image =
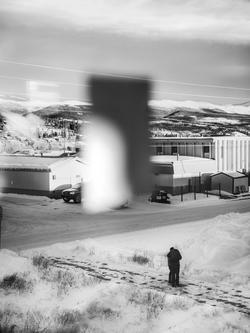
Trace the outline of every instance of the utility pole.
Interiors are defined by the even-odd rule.
[[[0,207],[0,250],[2,247],[1,241],[2,235],[2,224],[3,210],[1,205]]]
[[[65,153],[66,148],[65,145],[66,134],[65,125],[65,119],[63,119],[63,128],[64,142],[64,155]]]
[[[183,186],[181,186],[181,202],[183,202]]]
[[[199,172],[199,191],[201,194],[201,172]]]

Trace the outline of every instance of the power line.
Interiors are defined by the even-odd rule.
[[[72,100],[77,102],[88,103],[88,101],[86,100],[80,100],[77,98],[63,96],[59,97],[60,96],[56,97],[61,100],[69,101]],[[1,94],[12,95],[17,95],[17,96],[19,95],[26,96],[27,98],[28,94],[23,92],[24,93],[20,92],[16,93],[17,92],[4,91],[0,91]],[[30,102],[30,100],[24,100],[26,101],[21,101],[24,102]],[[57,101],[53,102],[50,103],[56,103]],[[0,98],[1,100],[1,95]]]
[[[0,75],[0,78],[13,79],[25,81],[29,81],[44,82],[49,82],[57,84],[66,85],[76,86],[85,87],[89,87],[89,85],[85,84],[79,84],[70,82],[62,81],[46,80],[44,81],[40,79],[38,80],[33,79],[35,78],[28,78],[16,76],[4,75]]]
[[[126,75],[107,73],[82,70],[70,68],[61,67],[57,66],[45,65],[29,63],[13,61],[8,60],[0,59],[0,62],[18,65],[34,67],[39,68],[56,70],[63,71],[78,73],[87,74],[92,74],[102,76],[104,76],[122,78],[128,78],[140,80],[143,78],[141,77],[130,75]],[[220,85],[203,84],[190,82],[178,81],[172,81],[166,80],[154,79],[151,81],[155,82],[173,84],[204,87],[213,88],[226,89],[239,90],[246,91],[250,91],[250,88],[237,87]]]
[[[244,99],[244,97],[234,97],[228,96],[212,95],[195,94],[183,93],[166,92],[156,91],[152,91],[155,93],[164,93],[174,95],[182,95],[186,96],[201,97],[217,98],[221,99],[219,98],[226,99],[235,99],[240,100]],[[248,99],[246,96],[245,99],[247,99],[248,101]]]
[[[237,97],[213,95],[192,94],[184,93],[178,93],[162,91],[151,91],[154,93],[162,93],[167,94],[180,96],[185,95],[183,96],[201,97],[205,97],[223,99],[228,99],[243,100],[243,98]],[[86,102],[80,100],[76,97],[72,98],[73,97],[68,97],[62,96],[57,98],[67,100],[73,100],[77,99],[77,101],[82,102]],[[1,91],[2,94],[6,94],[23,95],[28,96],[28,93],[20,93],[22,92],[17,93],[13,92],[9,92]],[[88,86],[87,84],[86,86]]]
[[[158,91],[151,91],[154,93],[166,94],[175,95],[180,95],[196,97],[201,97],[218,98],[229,99],[227,98],[241,100],[244,98],[227,96],[215,95],[194,94],[184,93],[178,93],[172,92],[160,91],[156,90]],[[85,84],[79,84],[70,82],[62,81],[46,80],[46,82],[52,82],[56,84],[63,85],[67,85],[83,87],[90,87],[89,85]],[[17,76],[1,75],[0,74],[0,78],[13,79],[15,79],[25,81],[34,81],[34,79],[30,78],[26,78]],[[41,81],[43,80],[39,80],[37,81]]]

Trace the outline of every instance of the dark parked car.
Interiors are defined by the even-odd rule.
[[[164,190],[154,190],[149,198],[149,201],[154,202],[166,203],[170,203],[170,199],[166,191]]]
[[[126,201],[118,206],[113,207],[114,210],[118,210],[126,208],[130,207],[129,206],[129,202],[127,199]]]
[[[72,200],[76,203],[81,203],[81,195],[82,185],[81,183],[77,183],[70,188],[62,191],[62,197],[65,202],[70,202],[68,201]]]
[[[62,185],[61,185],[57,187],[52,191],[50,193],[50,198],[53,199],[61,199],[63,190],[73,187],[72,186],[71,184],[64,184]]]

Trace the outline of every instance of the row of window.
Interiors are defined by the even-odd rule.
[[[171,155],[174,155],[178,153],[178,146],[171,146]],[[208,146],[202,146],[202,150],[204,154],[209,154],[210,152],[210,147]],[[162,154],[163,152],[163,146],[156,146],[156,154]]]

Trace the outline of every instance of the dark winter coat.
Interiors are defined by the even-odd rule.
[[[167,254],[168,260],[168,265],[171,266],[175,266],[179,265],[179,261],[183,258],[182,257],[180,253],[177,249],[173,249]]]

